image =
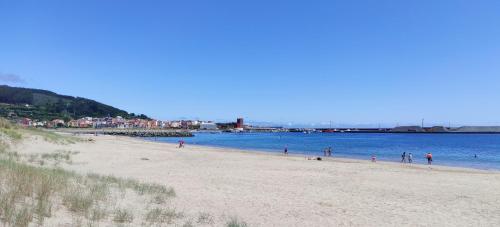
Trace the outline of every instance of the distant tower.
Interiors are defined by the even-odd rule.
[[[237,128],[243,128],[244,126],[244,122],[243,118],[237,118],[236,127]]]

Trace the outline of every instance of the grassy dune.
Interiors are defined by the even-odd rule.
[[[50,153],[23,154],[15,150],[16,144],[21,143],[27,138],[35,136],[48,142],[62,145],[83,142],[82,139],[39,129],[23,129],[11,124],[4,119],[0,119],[0,226],[52,226],[62,224],[69,224],[73,226],[166,226],[170,225],[183,226],[213,226],[214,218],[208,213],[199,213],[196,218],[187,218],[184,212],[176,210],[169,201],[176,196],[174,189],[163,185],[140,182],[136,180],[93,174],[82,175],[59,167],[61,163],[71,165],[73,157],[79,153],[71,150],[56,150]],[[234,217],[227,221],[226,226],[237,227],[248,225]]]
[[[57,207],[61,207],[70,213],[73,218],[72,222],[79,225],[84,224],[90,226],[96,225],[100,222],[109,220],[115,223],[132,223],[135,218],[144,219],[143,225],[153,225],[172,222],[176,218],[182,217],[182,213],[176,211],[172,208],[164,208],[170,198],[175,197],[175,191],[162,185],[144,183],[131,179],[124,179],[111,176],[103,176],[95,174],[91,174],[84,176],[58,168],[37,167],[19,162],[19,155],[3,150],[0,160],[0,223],[10,226],[26,226],[30,223],[35,223],[39,225],[44,225],[46,219],[51,218],[53,214],[58,212]],[[116,206],[121,200],[135,199],[137,197],[150,207],[144,217],[134,217],[127,209]]]

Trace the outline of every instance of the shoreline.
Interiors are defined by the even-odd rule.
[[[500,170],[494,169],[481,169],[457,166],[438,165],[414,164],[395,162],[391,161],[377,160],[375,163],[369,160],[341,157],[332,157],[312,156],[304,154],[292,154],[285,155],[279,152],[264,151],[256,149],[241,149],[237,148],[203,145],[197,145],[189,144],[188,147],[193,148],[197,151],[220,153],[224,153],[228,154],[235,153],[253,156],[251,155],[287,158],[297,160],[302,160],[314,162],[325,162],[353,164],[363,164],[376,165],[378,164],[398,168],[431,171],[438,171],[462,173],[493,174],[500,174]],[[179,149],[181,151],[186,148],[178,148],[176,143],[172,143],[164,141],[153,141],[139,137],[138,137],[107,135],[99,135],[104,136],[123,138],[134,140],[138,142],[145,142],[158,145],[159,144],[165,144],[174,145],[175,149]],[[317,157],[321,157],[322,161],[311,159],[307,159],[308,157],[312,158]]]
[[[402,163],[397,161],[393,161],[381,159],[377,159],[376,163],[389,164],[412,167],[423,169],[436,168],[445,168],[463,170],[473,170],[491,172],[495,172],[500,173],[500,169],[488,168],[476,168],[467,166],[449,165],[434,164],[430,165],[418,163]],[[286,157],[283,152],[279,152],[275,150],[253,149],[251,148],[247,149],[230,147],[210,145],[187,144],[187,146],[194,147],[200,149],[207,148],[216,149],[220,149],[219,152],[236,152],[252,154],[267,155],[282,157]],[[286,156],[295,157],[300,157],[304,158],[311,157],[320,157],[323,159],[320,161],[337,161],[344,160],[346,164],[349,162],[372,163],[368,156],[367,159],[356,158],[354,157],[346,157],[332,156],[328,157],[310,154],[300,153],[290,153]],[[128,138],[155,143],[164,143],[172,145],[179,145],[175,142],[161,141],[157,141],[152,139],[144,138],[130,137]]]

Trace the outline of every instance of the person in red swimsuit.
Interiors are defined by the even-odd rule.
[[[433,160],[432,159],[432,155],[430,152],[426,154],[426,157],[428,161],[428,165],[431,165]]]

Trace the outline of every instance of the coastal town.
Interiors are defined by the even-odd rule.
[[[171,130],[196,130],[234,132],[283,132],[320,133],[500,133],[500,126],[469,126],[455,127],[433,126],[427,127],[423,126],[399,126],[392,128],[295,128],[285,128],[280,126],[268,127],[255,126],[244,123],[244,119],[240,117],[233,122],[221,122],[197,120],[166,120],[146,119],[136,118],[128,119],[118,116],[116,117],[105,117],[101,118],[91,117],[86,117],[74,120],[65,121],[62,119],[54,119],[50,121],[40,121],[27,118],[12,118],[17,124],[23,127],[36,127],[52,129],[64,128],[77,129],[118,129]]]
[[[126,119],[120,116],[115,117],[106,117],[102,118],[90,117],[86,117],[74,120],[66,121],[62,119],[54,119],[50,121],[41,121],[28,118],[12,118],[16,123],[24,127],[58,128],[106,128],[127,129],[131,128],[144,129],[197,129],[206,130],[229,129],[238,129],[242,130],[246,127],[243,123],[243,118],[238,118],[236,122],[232,123],[216,123],[212,121],[190,120],[176,120],[166,121],[151,119],[139,119],[141,118]]]
[[[72,128],[132,128],[155,129],[189,129],[205,127],[205,128],[216,127],[215,123],[208,121],[190,120],[168,121],[141,119],[137,118],[133,119],[126,119],[119,116],[115,117],[108,117],[100,118],[86,117],[74,120],[65,121],[61,119],[56,119],[49,121],[40,121],[27,118],[22,118],[17,120],[17,123],[25,127],[33,127],[56,128],[65,128],[63,127]]]

